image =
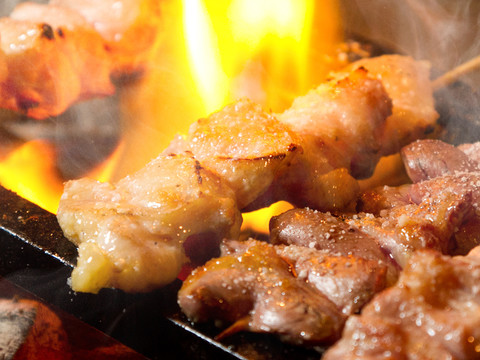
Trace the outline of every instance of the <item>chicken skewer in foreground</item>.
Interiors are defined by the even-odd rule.
[[[264,206],[283,198],[294,199],[298,193],[297,206],[315,205],[315,209],[336,209],[346,208],[358,195],[358,184],[349,172],[356,160],[348,150],[342,159],[342,148],[354,141],[357,152],[371,154],[371,162],[375,163],[384,151],[375,134],[383,134],[385,119],[391,112],[391,102],[380,81],[363,69],[355,69],[351,75],[330,81],[308,95],[308,106],[295,105],[282,116],[292,120],[310,114],[308,123],[315,135],[309,138],[299,131],[292,131],[290,122],[282,121],[248,101],[240,101],[192,125],[190,132],[185,138],[178,138],[155,160],[144,169],[114,185],[84,180],[67,182],[58,210],[58,220],[66,236],[79,246],[78,264],[72,275],[72,288],[77,291],[96,292],[101,288],[113,286],[128,291],[146,291],[173,281],[182,263],[188,261],[183,244],[200,251],[206,238],[214,239],[213,243],[224,238],[235,238],[240,226],[239,211]],[[217,201],[205,201],[201,181],[191,182],[185,187],[179,186],[173,153],[182,158],[193,156],[198,165],[183,168],[187,177],[194,179],[199,168],[217,177],[215,181],[222,189],[228,187],[232,192],[219,198],[228,198],[228,211]],[[403,74],[411,82],[428,81],[428,66],[409,58],[389,56],[382,58],[389,68],[406,69]],[[151,264],[148,274],[137,263],[144,263],[144,237],[154,241],[160,253],[162,245],[175,253],[175,260],[171,266],[160,259],[152,263],[150,253],[146,257]],[[436,116],[432,101],[431,118],[408,119],[424,131],[434,123]],[[396,143],[405,138],[405,133],[392,132],[390,142]],[[194,213],[199,217],[212,219],[212,223],[199,226]],[[194,198],[204,205],[184,200],[187,193],[195,193]],[[330,117],[336,119],[322,137],[322,130]],[[95,254],[100,261],[90,261],[90,249]],[[395,75],[389,81],[403,81]],[[309,172],[300,171],[305,164]],[[413,97],[417,87],[408,93]],[[157,171],[161,173],[160,180],[156,180]],[[217,222],[231,226],[215,226]],[[368,161],[369,157],[365,156],[361,163]],[[415,96],[432,96],[422,93]],[[288,179],[288,187],[283,179]]]
[[[245,242],[225,241],[222,246],[222,257],[211,260],[195,270],[184,282],[178,296],[178,302],[189,319],[196,321],[220,320],[230,326],[220,334],[220,338],[239,331],[267,332],[278,335],[282,340],[301,345],[330,344],[339,338],[341,330],[349,316],[358,312],[380,291],[395,284],[400,273],[416,250],[427,249],[449,254],[459,251],[456,234],[462,227],[478,218],[478,190],[480,174],[472,159],[468,172],[432,178],[424,183],[399,188],[398,196],[376,216],[372,214],[345,215],[341,217],[308,209],[295,209],[273,218],[271,222],[271,244],[250,240]],[[440,149],[448,145],[438,142],[433,146],[426,140],[424,146],[414,144],[420,150],[413,152],[409,146],[403,152],[409,153],[407,163],[414,163],[413,157],[439,156]],[[292,288],[286,289],[281,285],[299,282],[315,290],[311,295],[319,308],[310,308],[310,299],[295,307],[294,302],[301,300]],[[449,158],[459,158],[458,149],[448,146],[437,163],[450,163]],[[463,241],[459,246],[466,253],[479,243],[475,241]],[[314,318],[320,329],[310,326]],[[379,201],[380,197],[370,197],[372,203]],[[428,147],[431,151],[429,156],[423,151]],[[453,173],[461,164],[449,169]],[[291,269],[287,273],[279,268]],[[332,302],[336,311],[332,312]],[[237,313],[230,309],[237,308]]]

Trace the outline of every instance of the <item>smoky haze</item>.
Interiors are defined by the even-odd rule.
[[[403,0],[399,1],[383,0],[340,0],[344,23],[344,27],[347,34],[371,40],[377,44],[393,51],[410,55],[418,59],[430,60],[435,73],[441,74],[480,54],[480,35],[479,31],[480,13],[480,1],[474,0]]]

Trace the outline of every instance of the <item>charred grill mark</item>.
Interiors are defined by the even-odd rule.
[[[20,110],[26,112],[30,109],[31,109],[35,108],[39,106],[39,101],[20,95],[18,95],[16,99],[17,105]]]
[[[64,38],[65,34],[62,28],[61,29],[60,27],[56,29],[57,34],[59,37]]]
[[[195,160],[195,172],[197,175],[197,181],[199,185],[201,185],[203,181],[202,177],[200,173],[200,172],[203,168],[198,160]]]
[[[49,25],[50,24],[44,23],[40,25],[41,27],[41,36],[46,38],[49,40],[54,40],[55,36],[55,34],[53,28]]]
[[[217,158],[221,160],[243,161],[262,161],[281,160],[285,159],[287,155],[287,152],[293,152],[297,150],[298,149],[302,150],[302,148],[297,145],[292,143],[288,147],[286,151],[286,153],[276,154],[271,154],[263,156],[256,157],[250,158],[239,158],[228,156],[218,156]]]
[[[221,160],[242,161],[264,161],[279,160],[283,160],[286,156],[285,152],[284,154],[280,154],[274,155],[273,154],[269,155],[251,158],[237,158],[226,156],[218,156],[217,158]]]

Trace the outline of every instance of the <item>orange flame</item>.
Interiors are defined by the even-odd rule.
[[[55,166],[55,150],[51,144],[45,141],[39,140],[34,140],[26,143],[12,152],[4,159],[0,163],[0,181],[3,186],[15,192],[19,195],[27,199],[52,212],[56,212],[58,204],[63,188],[61,178]]]
[[[228,1],[206,0],[168,0],[161,3],[163,18],[161,26],[165,36],[161,36],[152,56],[153,61],[146,76],[138,82],[119,89],[123,131],[125,135],[119,147],[102,166],[92,171],[88,176],[104,181],[115,181],[140,168],[164,149],[176,133],[185,133],[192,122],[241,97],[247,97],[278,113],[289,106],[294,97],[304,93],[323,79],[331,68],[328,59],[341,39],[339,17],[336,0],[315,1],[311,0],[232,0]],[[25,144],[0,161],[0,184],[16,192],[52,212],[56,211],[61,193],[63,180],[56,170],[55,151],[49,143],[34,141]],[[279,203],[262,213],[256,212],[245,215],[245,226],[265,231],[271,216],[285,209],[289,204]]]

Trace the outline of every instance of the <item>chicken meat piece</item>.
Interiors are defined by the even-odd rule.
[[[383,130],[385,119],[391,114],[391,102],[380,81],[370,79],[365,71],[359,70],[344,78],[330,81],[321,85],[304,96],[298,97],[289,109],[278,115],[279,120],[288,125],[300,136],[303,153],[294,160],[287,173],[276,181],[272,186],[259,200],[259,204],[267,204],[277,200],[285,200],[299,207],[310,207],[322,210],[345,209],[358,194],[359,186],[355,177],[364,176],[378,160],[379,145],[376,139]]]
[[[370,78],[368,72],[363,69],[358,69],[339,79],[335,78],[320,85],[303,96],[297,97],[290,108],[278,116],[280,121],[290,125],[294,131],[303,136],[305,141],[311,146],[311,152],[307,156],[315,157],[318,151],[322,157],[313,163],[322,171],[338,168],[345,168],[356,178],[369,176],[379,158],[382,144],[378,143],[383,131],[385,121],[392,111],[392,103],[381,81]]]
[[[328,250],[319,250],[295,245],[283,246],[276,246],[279,255],[293,265],[297,278],[303,280],[314,287],[336,305],[339,310],[346,316],[359,312],[365,304],[369,302],[374,295],[387,287],[387,263],[381,262],[352,255],[331,254]]]
[[[185,155],[161,155],[136,173],[121,180],[113,185],[86,179],[67,182],[56,216],[66,236],[79,247],[78,263],[72,273],[72,288],[76,291],[97,293],[103,287],[114,287],[129,292],[145,292],[169,283],[175,279],[184,264],[189,261],[198,264],[219,253],[218,243],[225,237],[234,238],[239,235],[241,216],[236,206],[235,195],[216,175],[202,167],[197,160]]]
[[[478,231],[480,227],[480,172],[456,172],[458,173],[435,178],[427,181],[423,181],[412,185],[410,193],[412,199],[417,202],[421,199],[430,196],[432,190],[459,194],[464,193],[471,193],[471,200],[472,214],[461,224],[460,224],[454,234],[454,239],[455,247],[452,254],[459,255],[465,255],[474,247],[480,244],[480,238]]]
[[[436,177],[457,172],[468,172],[479,171],[480,167],[478,163],[470,158],[463,150],[439,140],[429,139],[423,140],[418,140],[402,148],[401,153],[404,164],[408,175],[412,182],[416,183],[424,180],[428,180]]]
[[[206,118],[200,119],[191,126],[188,135],[183,138],[179,137],[171,143],[164,153],[179,153],[185,151],[192,153],[206,168],[214,171],[235,191],[239,208],[244,209],[269,187],[273,182],[287,171],[291,162],[302,150],[298,145],[300,141],[297,135],[287,126],[278,121],[273,115],[263,111],[259,105],[247,100],[242,100],[227,106]]]
[[[475,152],[464,152],[460,149],[474,149],[476,144],[468,144],[458,148],[438,141],[424,140],[413,143],[402,150],[406,166],[415,184],[408,184],[398,187],[383,187],[370,190],[363,193],[357,202],[357,211],[369,213],[379,217],[383,214],[388,217],[394,216],[400,210],[392,210],[415,204],[419,204],[430,198],[439,205],[443,201],[448,202],[447,196],[455,196],[469,198],[469,215],[465,217],[462,222],[455,221],[458,227],[453,233],[448,254],[455,255],[465,255],[474,247],[480,245],[480,239],[478,235],[480,228],[479,204],[478,187],[480,183],[480,173],[474,157]]]
[[[397,281],[400,268],[387,254],[373,237],[348,224],[346,219],[310,209],[293,209],[272,218],[270,222],[270,240],[272,244],[294,245],[323,251],[331,256],[340,256],[348,258],[361,259],[370,264],[376,263],[375,267],[386,268],[386,282],[388,287]]]
[[[83,17],[71,10],[58,7],[28,3],[23,3],[12,14],[12,18],[0,18],[1,53],[6,65],[6,74],[0,83],[0,107],[16,111],[31,117],[40,119],[59,114],[74,102],[95,95],[110,95],[115,91],[110,79],[111,62],[105,49],[103,40],[93,28],[88,25]]]
[[[387,287],[387,266],[375,260],[370,260],[350,254],[344,255],[326,250],[320,250],[303,246],[293,245],[274,245],[277,254],[291,265],[294,275],[315,288],[332,301],[345,316],[358,312],[370,299],[373,295]],[[257,245],[257,241],[251,239],[246,241],[224,240],[221,245],[221,256],[233,254],[237,256],[245,253],[252,246]]]
[[[112,73],[114,77],[124,74],[129,74],[142,71],[157,42],[160,35],[160,21],[161,3],[155,0],[50,0],[49,4],[71,9],[82,15],[95,29],[106,42],[106,46],[113,62]]]
[[[356,69],[363,68],[367,70],[370,76],[380,80],[392,101],[393,107],[391,116],[387,118],[384,131],[378,141],[382,146],[382,154],[392,154],[398,152],[400,148],[418,139],[423,138],[434,129],[439,116],[435,108],[432,85],[430,79],[430,64],[426,61],[417,61],[408,56],[394,55],[385,55],[383,56],[361,59],[348,66],[345,70],[350,72]]]
[[[295,344],[313,345],[330,343],[338,338],[346,318],[332,301],[304,281],[294,276],[291,265],[280,256],[272,245],[256,241],[247,246],[241,245],[242,251],[231,253],[209,261],[205,265],[194,270],[184,282],[178,294],[179,305],[189,319],[195,322],[214,320],[232,325],[220,334],[220,338],[244,330],[278,335],[283,341]]]
[[[322,359],[326,360],[341,359],[412,359],[465,359],[480,359],[480,294],[478,284],[480,280],[480,248],[476,247],[468,256],[449,257],[432,250],[419,250],[411,257],[398,282],[394,287],[380,293],[365,307],[360,315],[354,315],[348,319],[341,339],[325,353]]]
[[[434,128],[438,115],[435,111],[429,75],[430,70],[427,62],[419,62],[404,56],[381,56],[356,62],[343,71],[333,75],[332,79],[305,95],[297,98],[289,109],[278,115],[279,120],[289,125],[302,138],[303,155],[296,157],[287,173],[274,183],[266,193],[258,199],[255,207],[263,206],[277,200],[286,200],[298,207],[308,207],[323,211],[340,211],[351,210],[360,192],[360,186],[357,180],[371,176],[376,165],[382,156],[394,154],[411,141],[424,137]]]
[[[86,0],[81,1],[53,0],[48,4],[39,4],[32,2],[21,2],[8,17],[0,18],[0,107],[18,112],[32,118],[41,119],[61,114],[70,106],[76,102],[98,96],[105,96],[113,94],[115,90],[111,78],[118,79],[122,76],[142,72],[147,64],[149,55],[157,42],[160,6],[157,1],[149,0],[96,1]]]
[[[464,188],[462,192],[445,192],[440,188],[431,190],[419,202],[393,208],[389,210],[385,210],[377,217],[372,214],[362,213],[347,221],[350,225],[371,236],[377,240],[384,251],[403,268],[413,252],[419,249],[428,248],[438,250],[445,254],[451,253],[455,247],[454,235],[461,225],[469,220],[474,215],[474,208],[472,202],[472,194],[470,190]]]

